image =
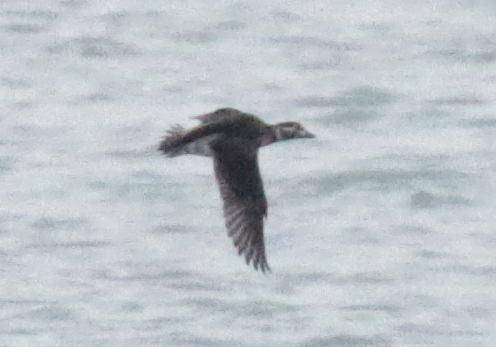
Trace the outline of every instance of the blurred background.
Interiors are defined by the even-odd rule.
[[[0,315],[0,346],[444,346],[494,346],[496,319],[496,158],[496,117],[496,2],[489,0],[226,1],[93,1],[89,0],[35,1],[2,0],[0,4]],[[233,107],[255,114],[270,123],[290,120],[299,121],[318,138],[277,144],[261,149],[260,163],[269,204],[269,217],[266,224],[266,246],[272,273],[265,276],[246,266],[226,235],[211,159],[190,156],[168,159],[158,154],[155,147],[172,124],[194,125],[189,118],[222,107]]]

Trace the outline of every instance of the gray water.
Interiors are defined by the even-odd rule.
[[[496,335],[496,158],[496,3],[492,1],[236,1],[35,1],[1,0],[0,13],[0,346],[432,346],[495,346]],[[164,158],[155,149],[165,130],[175,123],[193,124],[189,117],[227,106],[254,113],[269,123],[296,119],[318,138],[277,144],[261,149],[260,162],[269,203],[265,240],[272,274],[264,276],[243,263],[226,235],[211,159],[194,157]]]

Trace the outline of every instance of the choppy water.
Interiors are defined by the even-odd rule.
[[[355,1],[351,2],[291,1],[212,2],[208,1],[1,1],[0,8],[0,346],[494,346],[496,319],[496,198],[495,121],[496,71],[496,5],[491,1]],[[261,150],[260,159],[270,207],[266,231],[268,259],[274,273],[264,276],[243,265],[226,235],[210,160],[190,157],[168,160],[156,154],[155,147],[167,127],[224,105],[255,113],[269,122],[297,119],[318,136],[316,140],[284,142]]]

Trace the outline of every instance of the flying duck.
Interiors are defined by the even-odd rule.
[[[316,137],[296,122],[284,122],[273,125],[269,125],[253,115],[231,108],[222,108],[213,112],[194,117],[200,121],[200,125],[192,129],[186,129],[178,125],[172,127],[160,143],[158,149],[169,158],[187,154],[199,155],[213,157],[215,174],[223,201],[223,212],[228,233],[239,253],[244,255],[247,264],[251,262],[257,271],[259,267],[263,273],[270,271],[265,252],[263,225],[264,219],[267,215],[267,204],[257,159],[258,149],[278,141]]]

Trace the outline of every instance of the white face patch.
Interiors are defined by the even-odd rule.
[[[295,124],[289,126],[285,129],[286,137],[287,138],[294,138],[295,136],[298,132],[299,131],[299,127]]]

